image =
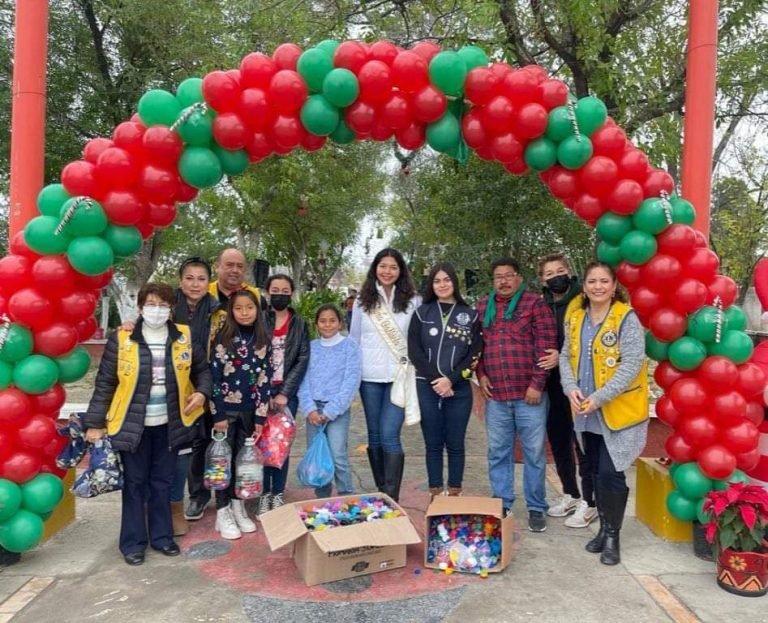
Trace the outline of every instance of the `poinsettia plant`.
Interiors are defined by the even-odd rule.
[[[734,482],[722,491],[712,491],[706,494],[703,509],[712,519],[705,524],[705,537],[717,552],[728,549],[745,552],[763,551],[766,526],[768,526],[768,492],[760,486]]]

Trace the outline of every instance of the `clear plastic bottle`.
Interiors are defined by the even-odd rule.
[[[228,487],[231,479],[232,451],[226,440],[227,436],[226,433],[217,434],[214,430],[212,433],[212,441],[209,445],[206,451],[206,458],[204,474],[204,485],[207,489],[214,490],[223,490]]]
[[[235,496],[242,500],[246,500],[253,499],[261,495],[263,488],[263,463],[261,454],[256,447],[256,441],[252,436],[245,439],[245,445],[238,453],[235,464]]]

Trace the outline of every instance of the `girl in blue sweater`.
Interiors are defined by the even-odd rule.
[[[342,314],[334,304],[325,304],[318,309],[315,316],[315,322],[320,338],[311,341],[309,365],[298,392],[299,405],[307,420],[307,445],[311,445],[312,440],[324,427],[334,461],[336,490],[338,495],[348,495],[354,492],[348,453],[348,438],[350,422],[350,407],[361,381],[361,358],[358,344],[339,333],[342,325]],[[333,482],[323,487],[314,489],[317,497],[327,497],[331,495]]]

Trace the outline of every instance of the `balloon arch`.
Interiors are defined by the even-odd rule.
[[[135,254],[154,230],[173,223],[177,204],[192,201],[200,189],[216,185],[224,175],[236,175],[273,154],[320,150],[328,140],[342,145],[359,139],[394,140],[408,151],[425,146],[463,161],[470,147],[481,159],[498,161],[512,175],[535,170],[554,196],[598,231],[598,257],[615,267],[647,332],[647,354],[659,362],[654,378],[666,394],[657,401],[657,416],[674,429],[666,444],[677,488],[667,500],[671,513],[685,521],[701,516],[702,495],[730,479],[739,479],[759,461],[757,424],[762,421],[764,374],[751,360],[752,348],[743,312],[733,304],[738,293],[733,279],[718,273],[719,259],[693,227],[694,206],[675,195],[671,175],[654,167],[607,114],[605,105],[594,96],[573,100],[566,85],[535,65],[516,69],[505,63],[490,63],[484,51],[471,45],[450,52],[424,41],[406,51],[387,41],[371,43],[324,41],[305,51],[291,43],[281,45],[271,55],[248,53],[237,68],[183,81],[174,93],[151,89],[139,99],[137,115],[115,127],[111,137],[89,140],[81,158],[64,166],[59,183],[43,187],[38,199],[39,214],[10,243],[10,252],[0,263],[0,546],[20,553],[40,541],[44,522],[64,493],[56,458],[67,439],[57,436],[55,421],[66,397],[63,385],[83,377],[89,366],[89,355],[79,343],[92,337],[97,327],[94,317],[99,289],[110,283],[114,261]]]

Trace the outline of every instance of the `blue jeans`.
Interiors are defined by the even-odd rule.
[[[334,462],[334,479],[338,496],[353,494],[354,490],[348,452],[348,439],[351,416],[349,409],[334,420],[327,423],[325,430]],[[307,423],[307,448],[322,428]],[[333,481],[326,486],[315,489],[316,498],[331,497]]]
[[[290,456],[287,456],[281,468],[265,466],[264,469],[263,493],[280,494],[285,491],[290,462]],[[298,407],[298,397],[295,396],[289,400],[287,406],[295,420]]]
[[[421,427],[426,447],[426,463],[429,488],[443,488],[443,453],[445,448],[448,458],[448,486],[458,488],[462,486],[465,458],[465,435],[470,416],[472,404],[472,394],[469,382],[461,381],[453,387],[454,397],[442,398],[434,392],[429,381],[417,380],[417,390],[421,416]]]
[[[191,453],[176,454],[175,465],[175,469],[170,492],[170,498],[171,502],[179,502],[184,500],[184,489],[191,460]]]
[[[489,479],[494,497],[502,499],[504,508],[510,508],[515,500],[514,483],[514,447],[516,436],[520,438],[524,460],[523,483],[524,494],[528,510],[545,512],[548,508],[545,483],[546,463],[545,443],[548,400],[545,392],[539,405],[527,405],[524,400],[488,401],[485,410],[488,456]]]
[[[384,453],[402,454],[403,450],[400,440],[400,434],[404,420],[404,409],[393,404],[390,399],[392,383],[385,383],[362,381],[360,388],[360,395],[365,414],[368,434],[368,445],[371,450],[382,446]]]

